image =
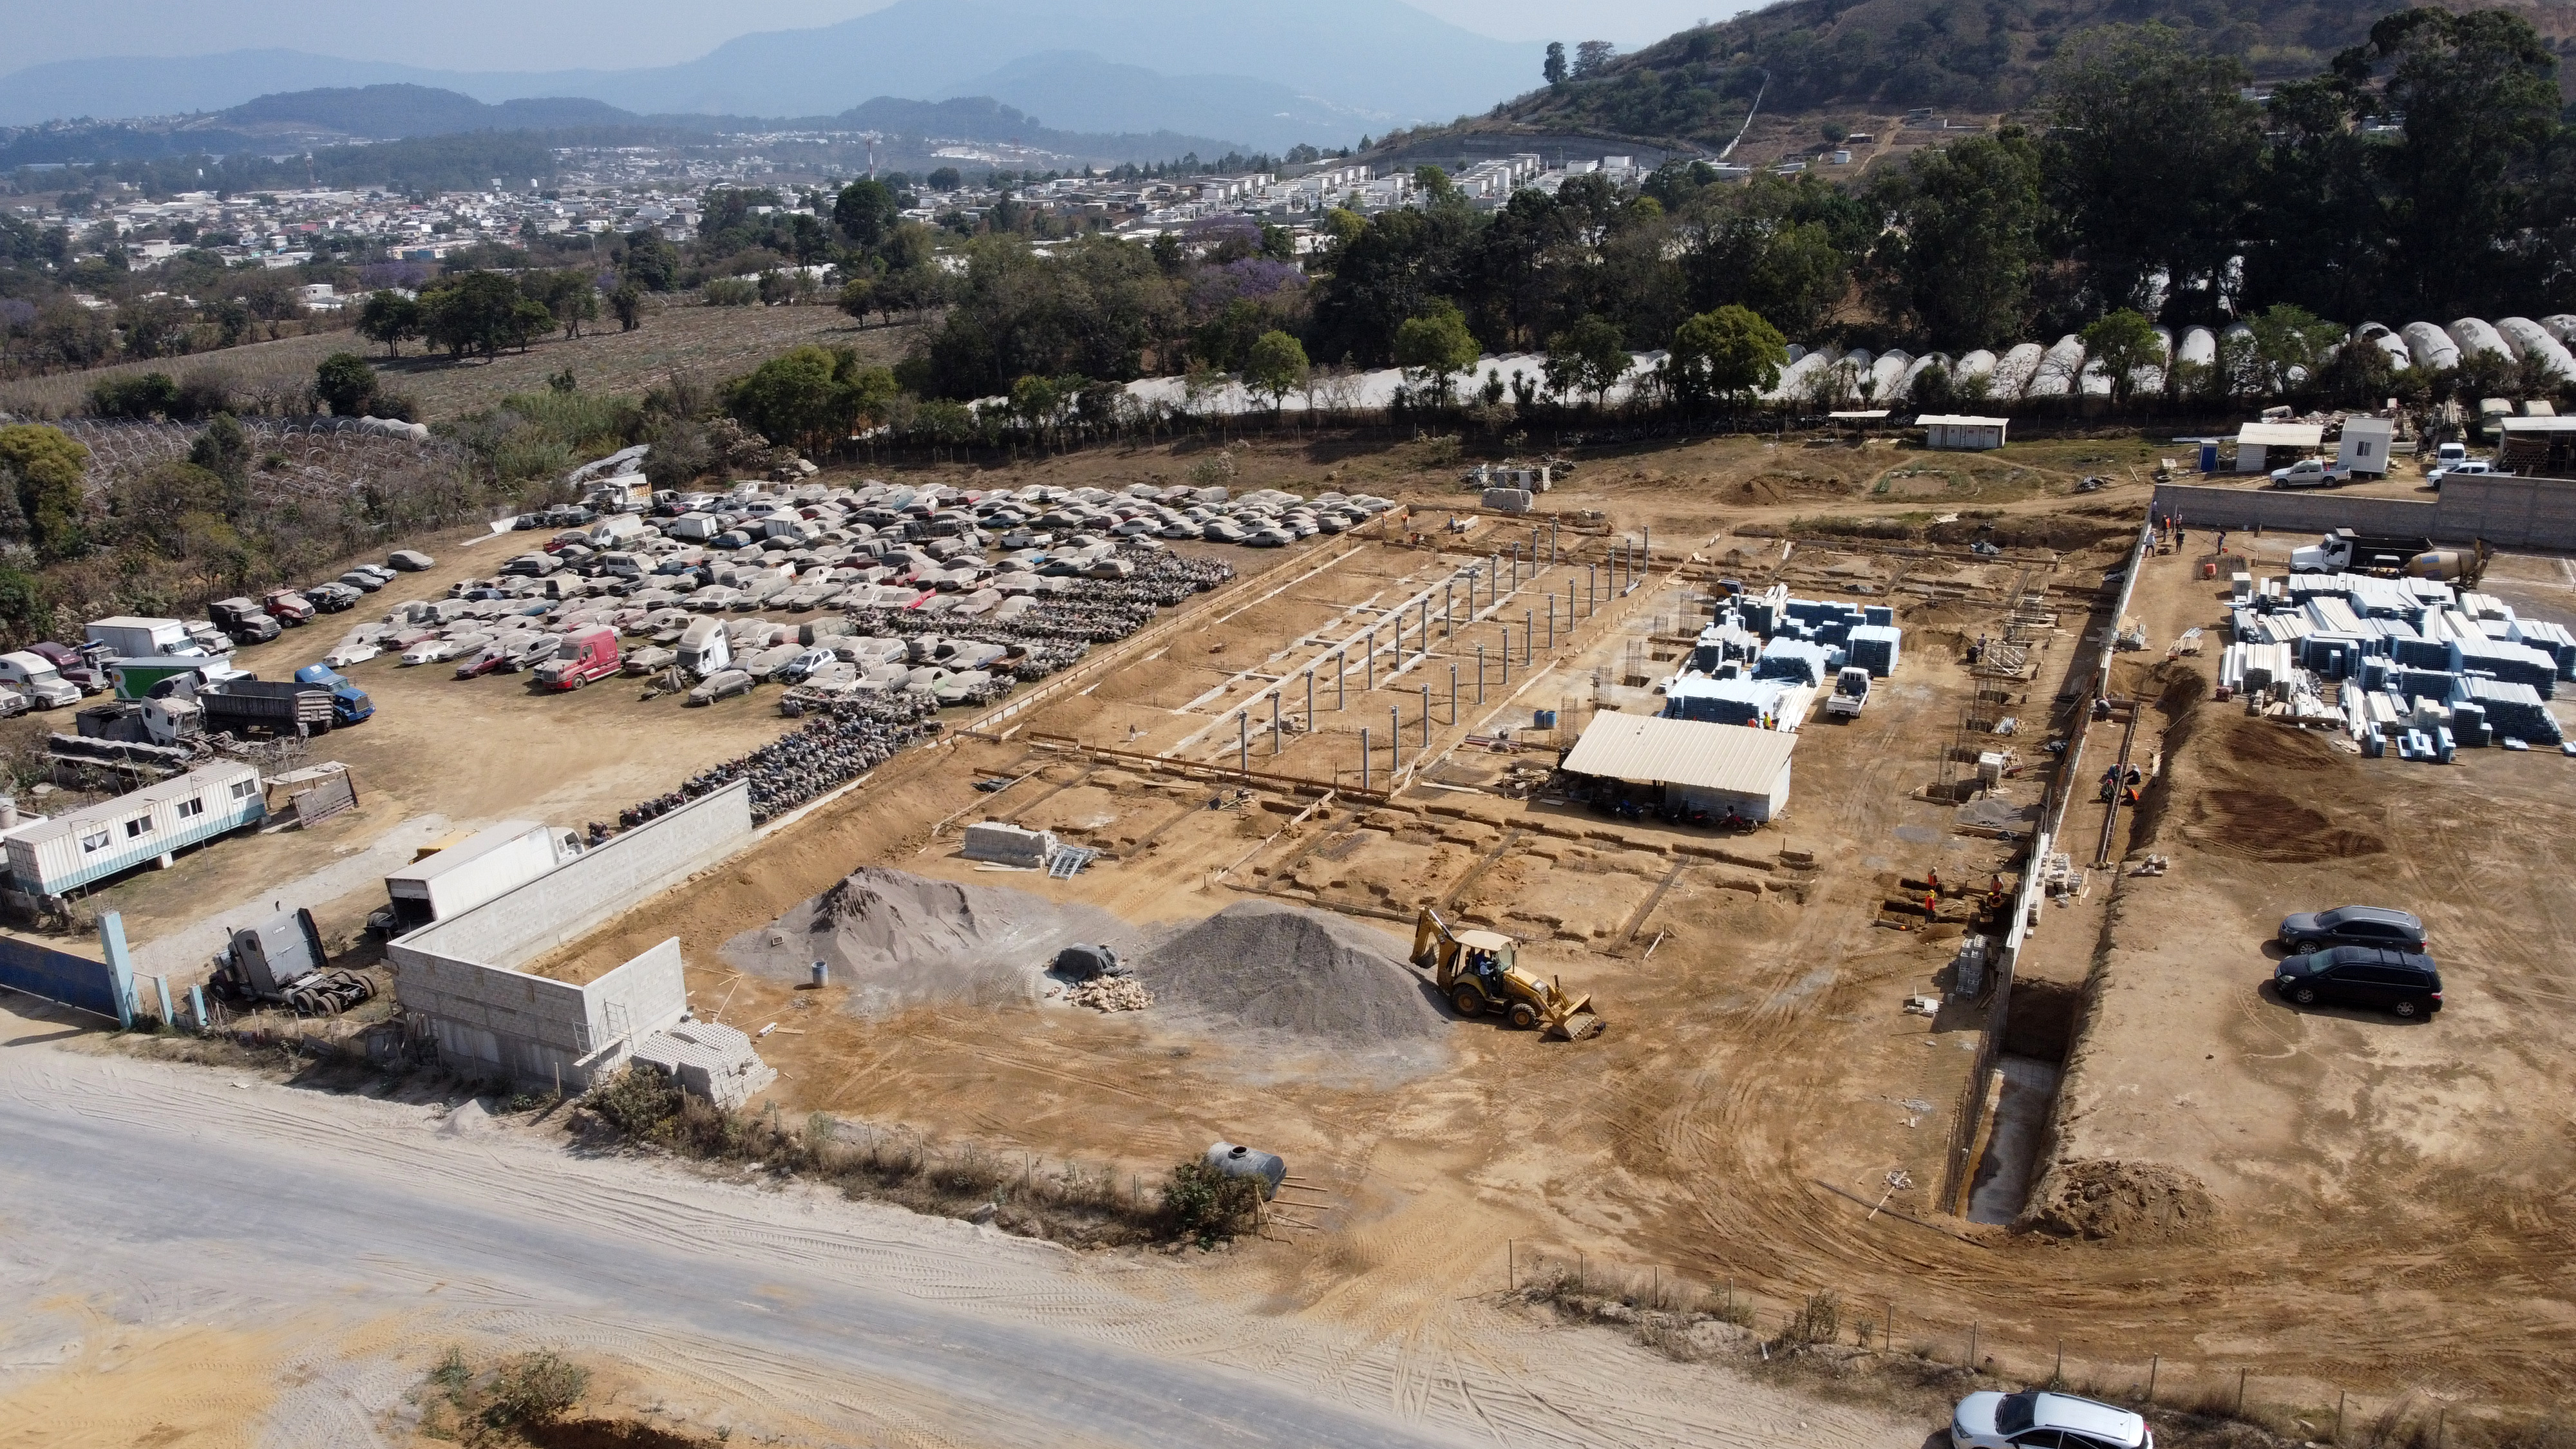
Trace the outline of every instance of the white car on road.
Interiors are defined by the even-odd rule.
[[[1988,1391],[1969,1394],[1957,1404],[1949,1436],[1954,1449],[2154,1449],[2154,1433],[2140,1414],[2065,1393],[2027,1390],[2010,1394]]]

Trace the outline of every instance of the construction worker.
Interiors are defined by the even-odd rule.
[[[1936,897],[1941,893],[1941,886],[1936,868],[1927,869],[1928,888],[1931,894]]]
[[[1922,902],[1921,908],[1928,921],[1938,921],[1938,900],[1937,895],[1927,892]]]

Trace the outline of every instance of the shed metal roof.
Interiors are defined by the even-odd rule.
[[[1963,415],[1930,414],[1917,416],[1916,424],[1923,427],[1944,426],[1969,427],[2003,427],[2009,422],[2006,418]]]
[[[2241,427],[2236,439],[2240,446],[2315,448],[2321,446],[2324,432],[2322,424],[2288,423],[2248,423]]]
[[[1565,760],[1563,768],[1569,772],[1633,782],[1665,783],[1744,794],[1768,795],[1791,758],[1797,741],[1796,734],[1741,726],[1616,713],[1597,715]]]

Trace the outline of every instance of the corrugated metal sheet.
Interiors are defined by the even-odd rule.
[[[1792,733],[1713,723],[1624,714],[1598,714],[1563,763],[1568,772],[1639,783],[1660,783],[1749,795],[1770,795],[1790,761],[1798,738]]]
[[[2322,445],[2323,426],[2318,424],[2278,423],[2249,423],[2241,426],[2237,441],[2242,446],[2280,447],[2314,449]]]

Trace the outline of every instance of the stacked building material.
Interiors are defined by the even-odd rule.
[[[1845,656],[1843,649],[1782,634],[1775,636],[1765,644],[1756,669],[1757,678],[1788,680],[1819,687],[1831,679],[1843,664]]]
[[[1873,678],[1884,678],[1893,674],[1897,666],[1902,631],[1890,625],[1864,624],[1850,629],[1847,647],[1850,663],[1867,669]]]
[[[2539,692],[2527,684],[2486,679],[2473,676],[2463,680],[2459,698],[2480,708],[2483,720],[2497,736],[2518,739],[2533,743],[2559,743],[2564,733]]]
[[[1686,677],[1674,681],[1667,689],[1665,708],[1661,712],[1665,718],[1769,728],[1778,728],[1785,697],[1792,686],[1777,679]]]
[[[2559,675],[2555,658],[2527,646],[2497,640],[2456,638],[2450,641],[2450,667],[2454,672],[2482,674],[2499,681],[2532,685],[2544,699],[2552,696]]]

